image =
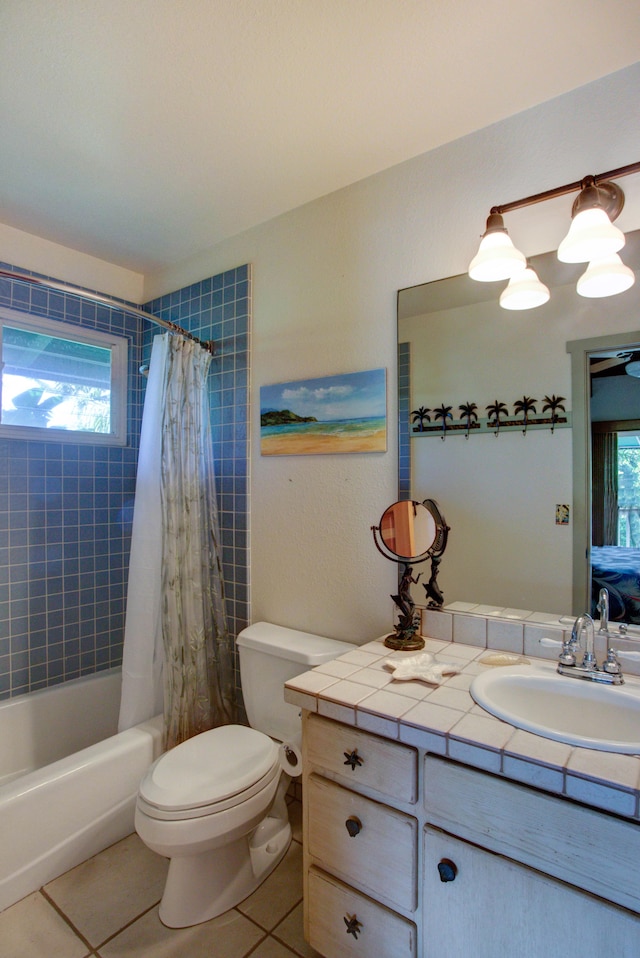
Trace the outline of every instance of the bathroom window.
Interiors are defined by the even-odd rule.
[[[126,441],[126,396],[127,342],[125,338],[40,317],[29,316],[2,308],[0,312],[0,436],[7,437],[124,445]]]
[[[636,431],[619,431],[617,434],[618,508],[618,530],[617,545],[636,549],[640,548],[640,433]]]

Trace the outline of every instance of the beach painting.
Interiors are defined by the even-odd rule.
[[[261,453],[266,456],[385,452],[387,447],[386,409],[386,369],[366,371],[264,386],[260,387]]]

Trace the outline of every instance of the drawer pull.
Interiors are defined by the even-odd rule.
[[[439,862],[437,867],[439,872],[441,882],[450,882],[455,880],[457,873],[457,867],[452,860],[444,859]]]
[[[345,821],[345,825],[347,830],[350,837],[354,837],[359,834],[362,829],[362,824],[360,820],[355,816],[351,816]]]
[[[358,935],[362,929],[362,924],[355,915],[350,918],[348,915],[343,918],[346,926],[346,933],[352,935],[357,941]]]
[[[357,766],[362,766],[363,762],[362,758],[357,754],[357,749],[354,749],[351,753],[344,751],[345,760],[344,764],[350,766],[354,771]]]

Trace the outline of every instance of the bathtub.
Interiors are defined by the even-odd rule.
[[[160,716],[117,735],[121,680],[120,669],[113,669],[47,689],[0,702],[0,911],[133,831],[135,797],[143,773],[161,750],[162,725]]]

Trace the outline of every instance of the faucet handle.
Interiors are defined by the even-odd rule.
[[[607,655],[605,660],[602,665],[602,670],[607,673],[612,674],[621,674],[622,669],[616,652],[612,647],[607,649]]]
[[[558,658],[559,663],[568,666],[575,666],[576,660],[575,650],[577,646],[576,636],[571,635],[565,638],[562,644],[562,648]],[[543,644],[546,644],[543,639]]]

